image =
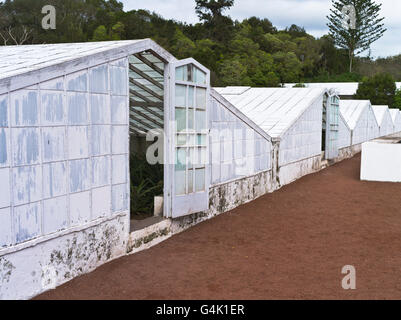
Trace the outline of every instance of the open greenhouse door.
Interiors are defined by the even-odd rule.
[[[168,135],[169,144],[168,149],[170,153],[169,159],[173,165],[169,165],[170,195],[171,205],[167,216],[175,218],[208,210],[209,202],[209,167],[208,163],[209,149],[209,127],[208,116],[210,88],[210,71],[191,58],[171,63],[170,68],[170,105],[169,118],[170,122]]]
[[[339,122],[339,99],[336,95],[329,97],[327,105],[326,131],[326,158],[328,160],[337,158],[339,154],[338,149]]]

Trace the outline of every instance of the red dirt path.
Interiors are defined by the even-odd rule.
[[[41,295],[38,299],[383,299],[401,299],[401,184],[363,182],[359,181],[360,155],[315,174],[307,176],[294,183],[243,206],[198,225],[148,250],[113,261],[54,290]],[[345,291],[341,286],[341,270],[344,265],[352,265],[356,267],[357,289]]]

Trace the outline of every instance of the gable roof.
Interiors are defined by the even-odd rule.
[[[363,113],[370,105],[370,101],[368,100],[340,100],[340,111],[348,125],[351,130],[355,129],[358,122],[358,121]]]
[[[398,109],[397,109],[391,108],[393,109],[389,109],[389,111],[391,115],[393,122],[394,124],[397,119],[398,118],[401,116],[401,111]]]
[[[385,114],[389,109],[388,106],[384,105],[373,105],[372,108],[376,117],[377,120],[380,126],[381,126],[384,120]]]
[[[97,42],[34,45],[10,46],[0,46],[0,94],[30,86],[34,84],[52,79],[65,74],[77,71],[113,60],[117,60],[134,53],[150,50],[154,52],[161,58],[167,61],[172,61],[176,60],[173,56],[150,39],[144,39],[140,40],[111,41]]]
[[[216,91],[254,122],[268,134],[273,137],[281,137],[303,113],[311,105],[318,99],[322,97],[326,90],[322,89],[296,88],[261,88],[239,87],[228,87],[224,88],[215,88]]]

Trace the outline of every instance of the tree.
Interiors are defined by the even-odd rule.
[[[396,85],[394,79],[391,75],[387,74],[378,74],[370,78],[365,77],[359,85],[355,98],[361,100],[370,100],[373,105],[387,105],[392,108],[394,105],[396,90]]]
[[[231,8],[234,4],[234,0],[196,0],[196,5],[195,9],[197,14],[201,21],[207,22],[211,22],[214,19],[216,19],[223,16],[222,15],[223,11],[224,11]]]
[[[381,38],[386,30],[382,22],[385,18],[379,18],[379,14],[382,4],[377,4],[372,0],[332,0],[334,9],[330,9],[331,14],[327,17],[329,21],[328,25],[329,29],[329,33],[335,41],[336,45],[348,51],[349,61],[349,72],[352,72],[353,62],[355,56],[369,49],[371,44]]]
[[[222,42],[228,43],[231,39],[233,34],[233,22],[230,17],[224,16],[223,13],[226,10],[231,8],[234,4],[234,0],[196,0],[196,6],[195,10],[199,18],[204,24],[208,32],[208,36],[215,40]]]
[[[220,70],[220,76],[221,74],[219,85],[225,86],[229,85],[246,86],[252,85],[251,81],[247,75],[247,69],[242,62],[240,62],[238,57],[229,60],[225,60],[222,64]]]
[[[99,25],[94,32],[93,39],[91,40],[96,41],[105,41],[110,40],[110,38],[107,32],[107,30],[105,26],[103,25]]]

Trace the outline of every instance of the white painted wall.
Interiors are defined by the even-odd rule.
[[[361,179],[362,180],[388,182],[401,182],[401,144],[386,143],[375,141],[367,142],[362,145]]]
[[[338,148],[341,149],[347,147],[349,147],[351,144],[351,131],[347,125],[343,117],[340,112],[339,119],[339,123],[338,142]]]
[[[40,278],[40,271],[36,277],[29,274],[37,269],[36,260],[28,252],[24,253],[27,247],[37,246],[36,251],[31,249],[32,254],[39,255],[42,262],[49,258],[52,247],[48,245],[42,247],[40,243],[61,237],[57,242],[58,246],[67,245],[61,238],[70,233],[98,225],[109,219],[126,212],[124,219],[128,221],[129,190],[128,171],[128,100],[127,59],[122,59],[77,72],[0,96],[0,259],[12,261],[13,269],[18,273],[18,277],[11,277],[12,281],[10,285],[1,284],[4,267],[0,263],[0,297],[18,297],[16,292],[23,281],[28,287],[31,283],[36,289],[26,289],[31,294],[41,292],[36,285]],[[122,244],[128,236],[128,229],[125,234],[116,234]],[[18,252],[18,257],[25,257],[14,260],[14,252]],[[19,297],[25,297],[22,291]]]
[[[368,141],[368,137],[369,119],[369,108],[365,108],[361,115],[360,116],[354,129],[352,133],[352,145],[357,145],[362,143]]]
[[[264,137],[247,124],[220,102],[211,96],[210,126],[211,132],[210,136],[211,172],[212,177],[211,184],[214,185],[232,180],[254,175],[259,172],[271,169],[271,142]]]
[[[363,141],[363,142],[372,140],[378,138],[380,135],[380,130],[379,125],[377,121],[376,117],[372,108],[370,104],[368,112],[368,129],[367,140]]]
[[[321,154],[322,124],[323,96],[322,98],[315,101],[298,119],[284,135],[280,141],[279,160],[279,166],[283,166],[287,164],[310,158]]]
[[[385,113],[383,121],[380,127],[380,136],[382,137],[390,135],[394,133],[394,124],[390,113],[388,109],[387,109]]]
[[[394,127],[394,133],[396,133],[401,132],[401,112],[400,110],[396,110],[395,114],[396,114],[394,121],[393,119]]]

